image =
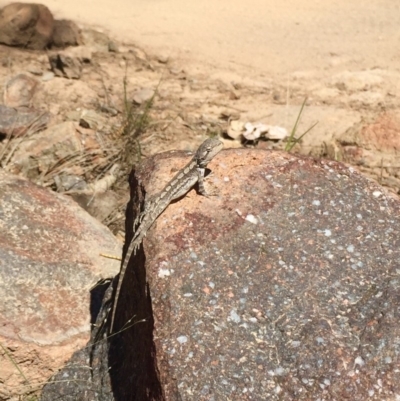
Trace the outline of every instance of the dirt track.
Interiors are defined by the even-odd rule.
[[[109,30],[111,35],[128,42],[134,42],[146,49],[177,57],[185,62],[185,68],[190,66],[203,72],[213,72],[228,79],[236,75],[258,78],[264,75],[269,78],[285,77],[290,80],[290,73],[297,71],[312,71],[316,78],[338,69],[365,69],[372,68],[397,69],[400,61],[398,46],[400,35],[398,24],[400,13],[400,4],[391,0],[372,0],[366,3],[338,0],[333,3],[315,0],[253,0],[245,2],[238,0],[204,0],[200,2],[188,2],[184,0],[138,0],[134,2],[127,0],[99,0],[95,2],[72,0],[65,2],[54,0],[42,0],[58,18],[66,18],[103,27]]]

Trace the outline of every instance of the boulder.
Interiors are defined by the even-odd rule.
[[[104,302],[88,347],[77,352],[65,368],[45,386],[41,400],[167,400],[198,401],[215,400],[296,400],[349,399],[357,401],[400,398],[399,308],[400,234],[399,199],[359,174],[355,169],[336,162],[297,157],[291,154],[258,150],[236,149],[221,152],[209,165],[214,175],[207,180],[208,186],[218,190],[218,196],[205,198],[192,191],[168,207],[149,231],[136,255],[130,259],[120,294],[113,335],[108,332],[108,314],[117,280],[105,291]],[[161,190],[175,172],[188,162],[189,157],[182,153],[163,153],[147,160],[130,178],[132,196],[127,218],[126,250],[133,233],[133,222],[143,200]],[[81,379],[65,381],[65,377]]]
[[[54,29],[52,41],[52,45],[56,47],[63,48],[69,46],[79,46],[82,42],[81,33],[79,27],[73,21],[67,20],[54,20]]]
[[[0,170],[0,298],[0,377],[1,399],[21,399],[22,395],[33,394],[51,374],[56,372],[68,359],[71,354],[88,340],[91,324],[99,304],[91,291],[92,287],[99,281],[116,274],[120,264],[116,261],[99,256],[102,252],[116,255],[120,254],[120,244],[108,229],[88,214],[69,198],[33,184],[26,180]]]
[[[52,14],[48,8],[41,4],[11,3],[0,10],[0,43],[13,46],[18,46],[36,50],[43,50],[51,43],[54,27],[54,20]]]

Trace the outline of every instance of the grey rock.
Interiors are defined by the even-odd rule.
[[[83,40],[84,45],[88,47],[93,51],[100,52],[109,52],[109,44],[111,40],[107,34],[103,32],[93,29],[84,29],[81,33]]]
[[[4,92],[4,105],[8,107],[18,108],[19,107],[32,107],[32,99],[39,82],[34,78],[28,75],[24,74],[18,74],[6,82]]]
[[[104,302],[86,354],[77,353],[66,367],[44,388],[42,400],[51,400],[62,393],[61,400],[98,400],[210,400],[271,400],[350,399],[356,401],[390,399],[400,392],[399,308],[400,234],[399,200],[349,167],[336,162],[314,160],[283,153],[241,149],[222,152],[209,166],[213,173],[207,184],[218,188],[219,197],[207,199],[192,193],[168,207],[147,235],[143,245],[129,263],[115,320],[116,335],[107,338],[107,320],[103,329],[99,325],[107,313],[112,297],[112,285],[105,293]],[[189,158],[175,152],[148,159],[131,177],[133,207],[128,208],[127,243],[132,236],[134,215],[144,197],[159,192],[171,176],[171,171],[179,169]],[[82,360],[91,360],[91,378],[83,383],[63,383],[62,377],[89,377],[88,368],[78,367]],[[371,383],[379,383],[379,391],[371,393]]]
[[[52,40],[52,45],[56,47],[63,48],[70,46],[77,46],[82,44],[81,32],[79,28],[76,23],[70,20],[54,20],[54,30]]]
[[[42,77],[42,81],[44,82],[52,80],[55,76],[55,75],[52,71],[48,71],[44,73]]]
[[[80,190],[84,190],[87,188],[87,184],[85,180],[80,176],[74,175],[63,174],[59,176],[56,176],[54,180],[56,184],[57,188],[57,192],[64,192],[74,190],[78,191]]]
[[[162,54],[157,57],[157,61],[162,64],[167,64],[169,60],[169,56],[165,54]]]
[[[106,118],[93,110],[89,110],[85,109],[80,112],[79,124],[83,127],[86,128],[96,129],[94,130],[100,130],[104,127],[106,126],[107,122]]]
[[[49,54],[49,60],[52,70],[56,76],[64,77],[71,79],[79,79],[81,76],[83,65],[85,63],[90,63],[92,56],[91,50],[85,46],[80,46],[78,47],[70,48],[63,50],[56,51]]]
[[[57,53],[55,54],[49,55],[49,61],[53,72],[56,76],[63,77],[71,79],[79,79],[81,75],[82,70],[82,66],[81,62],[77,59],[64,54]]]
[[[135,92],[133,95],[133,100],[136,104],[140,105],[151,100],[155,93],[156,92],[152,89],[148,88],[144,88]]]
[[[51,117],[50,113],[32,109],[17,109],[0,105],[0,134],[7,135],[11,137],[18,137],[23,135],[29,131],[27,130],[38,131],[46,128],[49,122]]]
[[[33,61],[27,68],[27,71],[32,74],[38,76],[42,76],[43,74],[43,69],[42,65],[38,62]]]
[[[13,155],[10,166],[10,171],[17,174],[21,174],[25,177],[32,179],[36,179],[63,160],[70,158],[82,152],[82,145],[81,138],[76,129],[76,123],[68,121],[50,127],[43,131],[33,135],[23,141]]]
[[[113,41],[110,41],[108,44],[108,48],[109,52],[118,53],[119,51],[118,45]]]

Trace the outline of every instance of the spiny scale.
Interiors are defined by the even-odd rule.
[[[198,182],[199,193],[204,196],[208,196],[204,188],[203,182],[206,166],[223,147],[223,144],[217,139],[213,138],[209,138],[201,144],[191,161],[172,178],[162,191],[155,195],[150,200],[145,202],[144,210],[135,221],[134,225],[139,224],[130,243],[124,259],[122,265],[119,275],[116,291],[113,303],[110,328],[110,333],[112,333],[118,301],[125,272],[132,254],[136,252],[146,234],[159,215],[164,211],[171,201],[179,198],[185,194]]]

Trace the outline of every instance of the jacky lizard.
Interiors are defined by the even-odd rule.
[[[214,138],[209,138],[202,143],[196,152],[191,161],[172,178],[162,191],[151,197],[149,201],[145,201],[144,211],[135,219],[134,226],[139,225],[133,236],[123,261],[119,276],[112,308],[110,331],[112,333],[118,301],[124,276],[132,253],[135,254],[147,232],[158,217],[167,207],[171,201],[179,198],[184,195],[198,182],[198,192],[204,196],[208,196],[205,190],[203,182],[206,166],[223,147],[222,142]]]

